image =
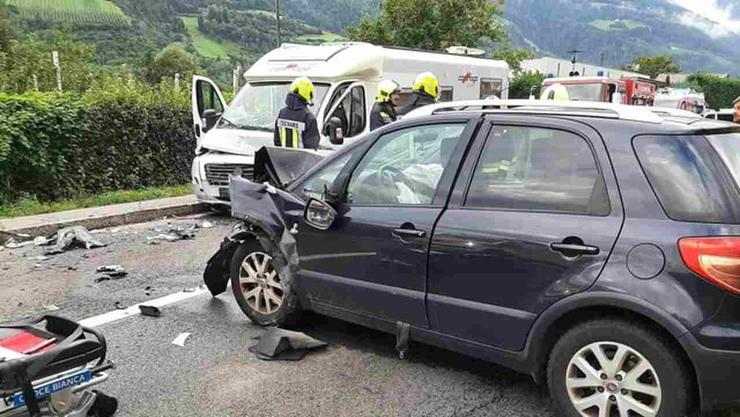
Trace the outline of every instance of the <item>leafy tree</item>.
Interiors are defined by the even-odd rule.
[[[632,69],[648,75],[653,79],[657,78],[661,74],[680,73],[680,66],[673,61],[673,57],[670,55],[657,55],[655,56],[641,56],[635,58],[632,64]]]
[[[10,24],[9,15],[6,4],[3,0],[0,0],[0,53],[8,52],[10,47],[10,42],[13,37],[13,35]]]
[[[176,44],[172,44],[163,49],[160,53],[153,57],[150,55],[145,58],[143,75],[146,80],[151,83],[160,83],[163,79],[173,77],[179,73],[182,80],[188,80],[199,69],[193,56],[189,53],[180,45]]]
[[[523,72],[521,71],[516,73],[515,77],[510,80],[509,87],[509,99],[527,99],[532,94],[539,98],[540,89],[544,80],[545,76],[538,72]]]
[[[513,48],[508,45],[496,49],[492,55],[492,58],[506,61],[512,70],[516,72],[521,71],[521,65],[522,61],[534,58],[535,54],[531,50],[520,48]]]
[[[474,46],[482,37],[496,40],[505,39],[505,31],[497,18],[501,13],[491,0],[386,0],[382,4],[379,16],[365,18],[357,25],[348,29],[347,34],[350,39],[384,45],[439,50],[455,45]]]

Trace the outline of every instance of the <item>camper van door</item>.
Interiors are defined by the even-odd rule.
[[[360,82],[353,82],[346,85],[339,85],[335,91],[343,90],[341,95],[333,94],[332,100],[329,104],[328,110],[324,115],[322,123],[322,134],[323,128],[332,116],[338,116],[343,123],[343,134],[345,138],[351,139],[367,131],[368,121],[368,116],[366,90],[364,83]]]
[[[210,79],[197,75],[193,77],[192,100],[192,109],[194,132],[197,139],[200,140],[201,136],[213,127],[225,110],[226,104],[222,94],[217,85]]]

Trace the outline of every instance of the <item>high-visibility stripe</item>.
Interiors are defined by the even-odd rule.
[[[293,129],[293,147],[295,148],[299,148],[299,136],[298,131],[297,129]]]
[[[280,128],[280,141],[281,147],[286,147],[287,131],[286,132],[287,129],[283,127],[284,128]]]

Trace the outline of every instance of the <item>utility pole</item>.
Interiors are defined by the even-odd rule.
[[[278,48],[282,43],[281,31],[280,10],[280,0],[275,0],[275,5],[276,21]]]
[[[569,75],[570,76],[578,76],[582,74],[579,74],[576,68],[577,60],[577,56],[578,54],[583,52],[584,51],[576,50],[572,50],[567,52],[572,55],[571,63],[572,65],[572,69]]]

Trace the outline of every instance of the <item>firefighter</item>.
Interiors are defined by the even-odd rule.
[[[307,106],[313,106],[314,87],[312,82],[307,77],[301,77],[294,80],[290,86],[290,90],[286,98],[286,107],[280,110],[278,117],[275,123],[274,140],[275,145],[290,148],[297,148],[318,149],[320,138],[316,118]]]
[[[408,104],[400,108],[397,113],[399,115],[404,115],[416,109],[427,105],[436,103],[440,93],[439,82],[436,76],[430,72],[425,72],[418,75],[412,87],[413,93],[413,98]]]
[[[397,120],[396,110],[395,105],[393,100],[400,90],[399,86],[395,81],[387,80],[383,80],[379,84],[375,103],[370,114],[370,130],[372,131],[393,122]]]

